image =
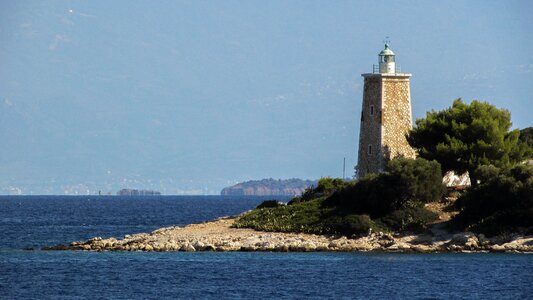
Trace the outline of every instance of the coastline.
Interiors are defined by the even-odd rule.
[[[243,228],[232,228],[231,226],[238,216],[220,218],[202,223],[188,225],[184,227],[173,226],[158,229],[150,233],[142,233],[126,235],[121,240],[114,237],[105,239],[95,237],[85,241],[79,241],[66,245],[59,245],[43,248],[43,250],[117,251],[184,251],[188,252],[203,251],[251,251],[282,252],[315,252],[319,251],[336,252],[400,252],[423,253],[446,252],[504,252],[533,253],[533,235],[528,236],[514,235],[487,238],[483,235],[466,232],[451,234],[436,228],[430,233],[398,236],[380,232],[357,238],[348,238],[344,236],[336,236],[299,233],[266,232]]]

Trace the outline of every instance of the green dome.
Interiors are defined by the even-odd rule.
[[[386,43],[385,46],[384,50],[382,50],[379,54],[380,56],[395,55],[394,53],[389,47],[388,43]]]

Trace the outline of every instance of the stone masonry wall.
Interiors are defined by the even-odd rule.
[[[382,109],[383,113],[382,136],[382,146],[384,149],[384,155],[387,160],[398,156],[402,156],[415,159],[415,152],[408,143],[405,136],[412,127],[409,77],[384,77],[382,80]]]
[[[364,86],[358,156],[358,178],[370,173],[377,173],[382,172],[387,161],[395,157],[400,156],[415,158],[415,152],[408,143],[405,136],[412,127],[409,75],[405,74],[388,75],[380,74],[364,74]],[[372,145],[372,154],[368,152],[368,145]],[[373,114],[371,114],[371,106],[373,106]]]
[[[358,164],[357,168],[359,178],[369,173],[379,172],[382,167],[381,150],[381,125],[380,114],[382,85],[380,76],[369,76],[364,78],[364,85],[361,120],[359,141]],[[368,154],[368,146],[372,145],[372,153]],[[374,108],[374,112],[372,116],[370,112],[372,105]]]

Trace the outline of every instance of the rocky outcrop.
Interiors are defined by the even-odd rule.
[[[316,181],[296,179],[279,180],[269,179],[264,179],[262,180],[248,181],[234,185],[234,186],[224,188],[221,192],[221,195],[229,195],[238,196],[242,195],[251,196],[297,196],[302,194],[306,188],[316,185]]]
[[[250,229],[238,229],[230,227],[236,218],[224,218],[209,222],[189,225],[184,227],[172,227],[162,228],[149,233],[126,235],[123,239],[95,237],[86,241],[74,242],[68,245],[60,245],[44,248],[44,250],[79,250],[102,251],[183,251],[187,252],[202,251],[269,251],[286,252],[290,251],[303,252],[328,251],[373,251],[396,252],[470,252],[474,251],[495,252],[533,252],[533,236],[509,236],[487,239],[484,235],[467,232],[455,234],[431,234],[396,236],[380,232],[357,238],[349,238],[342,236],[331,236],[296,233],[261,232]]]
[[[468,187],[471,186],[470,178],[468,172],[463,173],[465,174],[459,175],[452,171],[448,171],[443,177],[443,183],[446,187],[454,189],[463,189]]]

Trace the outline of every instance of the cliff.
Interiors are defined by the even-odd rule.
[[[233,186],[224,188],[221,192],[221,195],[236,195],[259,196],[294,196],[301,195],[307,187],[316,186],[317,182],[311,180],[291,179],[283,180],[279,179],[277,180],[270,178],[271,179],[255,180],[239,183]]]

